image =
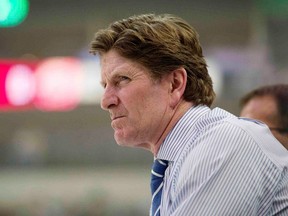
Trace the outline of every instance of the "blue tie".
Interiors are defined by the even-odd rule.
[[[151,216],[160,216],[160,208],[162,192],[163,184],[163,180],[165,171],[168,166],[168,161],[157,159],[155,159],[153,165],[151,172],[151,187],[152,199],[150,213]]]

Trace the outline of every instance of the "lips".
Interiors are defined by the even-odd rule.
[[[124,116],[117,116],[119,117],[115,117],[111,120],[113,121],[121,118]]]
[[[122,127],[121,125],[123,124],[123,120],[120,120],[126,116],[122,116],[116,115],[118,116],[111,116],[111,125],[114,130],[116,130]]]
[[[121,118],[125,116],[121,115],[112,115],[111,113],[111,120],[113,121]]]

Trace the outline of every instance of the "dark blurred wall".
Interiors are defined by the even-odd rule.
[[[0,57],[22,57],[29,54],[37,58],[41,58],[49,56],[68,55],[76,55],[81,51],[87,51],[89,43],[93,36],[94,32],[116,19],[124,18],[131,15],[143,13],[172,13],[180,16],[188,20],[200,33],[203,46],[244,45],[249,42],[250,32],[250,13],[252,6],[251,1],[230,1],[226,0],[222,2],[209,0],[189,1],[168,1],[160,0],[133,1],[129,0],[119,1],[96,1],[88,0],[84,1],[72,0],[46,0],[42,1],[36,0],[30,0],[30,11],[26,20],[19,27],[0,29]]]

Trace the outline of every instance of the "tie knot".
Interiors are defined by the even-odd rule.
[[[152,169],[151,173],[152,171],[152,176],[156,177],[163,178],[164,176],[165,171],[168,166],[168,161],[165,160],[155,159],[153,165]]]

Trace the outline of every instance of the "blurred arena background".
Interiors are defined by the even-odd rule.
[[[153,159],[152,154],[143,150],[118,147],[114,140],[109,117],[99,106],[102,91],[99,85],[99,67],[97,58],[89,54],[89,44],[95,32],[115,20],[142,13],[170,13],[183,17],[199,32],[201,41],[218,97],[213,106],[219,106],[239,115],[238,100],[243,94],[257,86],[281,82],[288,83],[288,0],[224,0],[220,1],[206,0],[181,0],[177,1],[153,0],[138,1],[126,0],[87,0],[83,1],[75,0],[0,0],[0,185],[0,216],[73,216],[148,215],[150,200],[149,181],[150,165]],[[16,14],[25,11],[25,5],[9,17],[13,7],[18,2],[27,3],[26,14],[19,18],[19,23],[14,22]]]

